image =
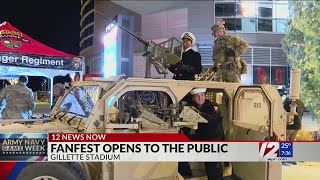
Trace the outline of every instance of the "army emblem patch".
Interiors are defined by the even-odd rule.
[[[3,45],[9,48],[14,49],[20,48],[22,46],[22,42],[20,41],[12,40],[2,39],[1,41]]]
[[[29,43],[29,40],[24,38],[23,39],[23,34],[20,32],[13,31],[7,30],[4,30],[0,31],[0,38],[2,45],[3,45],[8,48],[12,49],[16,49],[21,47],[23,43]]]

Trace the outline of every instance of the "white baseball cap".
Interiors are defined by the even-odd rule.
[[[205,93],[206,92],[206,88],[195,88],[189,92],[191,93],[189,94],[194,95],[200,93]]]

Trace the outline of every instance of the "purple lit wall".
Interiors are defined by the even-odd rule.
[[[104,77],[115,76],[117,75],[117,44],[118,32],[117,34],[118,28],[115,26],[112,27],[108,26],[106,35],[104,37],[104,65],[103,69]]]

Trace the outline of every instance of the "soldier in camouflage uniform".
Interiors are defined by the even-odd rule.
[[[213,46],[214,52],[213,58],[214,64],[213,71],[217,72],[216,73],[216,81],[227,82],[235,82],[239,83],[241,80],[241,74],[243,73],[243,69],[246,69],[246,64],[240,61],[240,56],[247,51],[249,45],[246,41],[237,36],[233,35],[226,34],[226,30],[223,23],[218,23],[213,25],[211,29],[213,32],[212,34],[217,38],[214,42]]]
[[[30,111],[35,110],[33,109],[37,106],[36,105],[34,98],[33,93],[26,85],[28,82],[28,77],[26,76],[20,76],[17,84],[11,85],[6,87],[1,91],[0,96],[0,103],[1,103],[5,100],[6,103],[5,108],[2,114],[2,118],[5,119],[28,119],[30,115]]]

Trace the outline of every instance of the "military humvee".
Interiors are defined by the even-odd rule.
[[[208,75],[201,75],[198,79],[203,81],[182,81],[163,79],[133,78],[123,79],[119,76],[106,78],[92,78],[87,81],[76,82],[58,101],[52,110],[49,117],[45,119],[23,121],[19,120],[1,120],[0,133],[47,133],[52,132],[67,133],[71,132],[96,133],[178,133],[181,127],[197,128],[199,122],[207,122],[195,110],[186,105],[182,100],[193,88],[207,88],[206,97],[220,105],[220,110],[223,117],[223,126],[226,140],[286,140],[286,125],[293,122],[293,116],[296,112],[294,100],[298,98],[300,90],[300,71],[296,70],[291,76],[292,83],[290,96],[293,100],[290,114],[283,109],[282,100],[276,88],[267,85],[253,86],[242,86],[236,83],[212,82],[213,74],[208,71]],[[132,179],[139,180],[153,179],[162,180],[184,179],[178,173],[178,162],[155,162],[117,163],[83,163],[73,162],[67,163],[45,162],[34,162],[27,165],[19,175],[17,179],[93,179],[116,180]],[[183,52],[181,44],[175,37],[159,44],[146,41],[96,11],[100,15],[126,32],[145,45],[145,54],[147,62],[146,77],[149,77],[150,65],[153,64],[159,74],[168,74],[167,67],[180,61]],[[232,175],[235,179],[252,180],[270,180],[281,179],[281,163],[259,162],[232,162]],[[199,171],[198,176],[204,176],[204,167],[199,163],[192,163],[192,168]]]
[[[196,111],[186,105],[181,101],[193,88],[200,87],[208,88],[206,94],[207,98],[220,104],[223,121],[224,132],[227,140],[285,140],[286,135],[287,113],[283,108],[282,101],[277,89],[268,85],[254,86],[241,86],[236,83],[229,83],[206,81],[182,81],[163,79],[130,78],[126,79],[119,77],[111,77],[107,78],[92,78],[85,81],[76,82],[58,101],[48,117],[44,119],[21,121],[23,120],[1,120],[0,133],[46,133],[53,132],[66,133],[70,132],[97,133],[179,133],[179,128],[186,126],[196,130],[198,122],[206,121]],[[60,179],[108,179],[112,180],[125,179],[183,179],[178,173],[177,168],[178,162],[166,162],[108,163],[102,163],[72,162],[68,163],[46,162],[32,162],[25,167],[17,179],[39,179],[43,178]],[[232,163],[233,175],[243,180],[270,179],[281,179],[281,163],[259,162],[238,162]],[[191,163],[193,168],[201,176],[205,174],[201,163]],[[192,113],[194,118],[189,118]]]

